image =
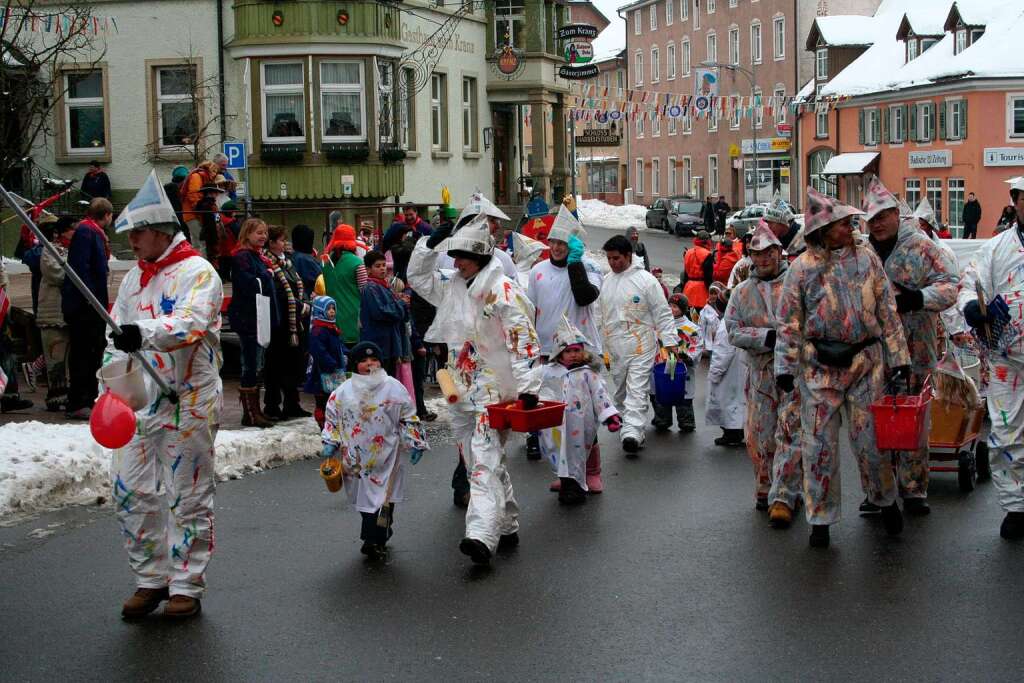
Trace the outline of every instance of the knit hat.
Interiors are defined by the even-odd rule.
[[[863,215],[863,212],[853,207],[826,196],[816,190],[812,187],[808,186],[807,190],[808,196],[807,208],[804,217],[804,235],[808,235],[850,216]]]
[[[173,234],[178,230],[179,226],[175,212],[154,169],[150,174],[135,196],[127,205],[114,223],[115,233],[121,233],[139,229],[148,229]]]
[[[685,294],[681,292],[673,293],[669,298],[669,303],[674,304],[678,307],[685,313],[689,310],[690,306],[688,298]]]
[[[898,208],[899,204],[894,195],[884,185],[877,176],[873,175],[869,178],[863,201],[863,206],[866,217],[869,221],[883,211],[892,208]]]
[[[509,216],[502,211],[481,193],[477,192],[471,196],[470,200],[459,215],[456,226],[469,216],[482,215],[508,221],[510,220]]]
[[[311,316],[312,320],[318,320],[334,324],[336,321],[327,317],[327,309],[331,306],[335,306],[335,312],[337,316],[337,306],[335,300],[329,296],[316,296],[313,300],[311,308]]]
[[[374,343],[369,341],[361,341],[351,348],[349,352],[349,367],[353,369],[363,360],[369,358],[375,358],[379,361],[382,357],[381,349]]]
[[[764,216],[764,220],[788,225],[793,217],[792,212],[788,206],[783,200],[780,193],[776,191],[773,197],[772,203],[765,209]]]
[[[573,345],[581,345],[585,346],[589,344],[586,338],[570,321],[564,314],[560,323],[554,335],[551,357],[556,357],[567,347]]]
[[[434,250],[440,253],[446,253],[451,256],[462,255],[476,258],[492,255],[495,244],[488,225],[486,214],[479,214],[450,237],[441,242]]]
[[[581,239],[585,237],[586,233],[581,223],[564,204],[559,206],[559,211],[548,233],[548,241],[553,239],[568,242],[571,236],[576,236]]]
[[[220,210],[223,212],[231,212],[239,210],[235,201],[229,199],[221,205]]]
[[[782,248],[781,242],[768,225],[768,224],[763,218],[754,230],[752,238],[748,248],[752,252],[756,252],[766,250],[772,247],[777,247]]]
[[[913,217],[917,219],[924,219],[933,229],[937,229],[940,227],[930,203],[927,198],[923,198],[916,209],[913,213]]]
[[[179,182],[184,181],[187,177],[189,173],[188,167],[181,165],[175,167],[172,171],[171,179],[175,182]]]
[[[325,254],[329,254],[336,249],[353,252],[356,250],[356,235],[353,227],[343,223],[335,228],[330,241],[325,248]]]

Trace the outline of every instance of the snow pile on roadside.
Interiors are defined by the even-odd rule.
[[[94,501],[108,493],[111,452],[94,443],[86,424],[54,425],[35,422],[5,424],[0,431],[0,521],[15,514],[32,513],[67,505]],[[319,454],[321,443],[316,423],[310,418],[282,423],[269,430],[254,429],[220,430],[216,442],[216,467],[218,481],[234,478]]]
[[[633,204],[618,206],[613,206],[596,199],[581,199],[577,203],[580,220],[584,225],[609,229],[619,229],[624,231],[628,227],[636,227],[640,230],[646,230],[646,220],[647,207]]]

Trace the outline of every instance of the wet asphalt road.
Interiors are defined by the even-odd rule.
[[[358,516],[323,487],[314,459],[220,485],[217,497],[217,545],[202,617],[187,623],[169,623],[158,616],[139,624],[122,623],[118,608],[132,586],[110,506],[68,509],[0,531],[0,679],[5,680],[664,680],[1020,680],[1020,635],[1024,626],[1024,546],[998,539],[999,510],[989,483],[962,496],[951,473],[932,476],[932,516],[910,519],[901,539],[886,538],[878,520],[858,518],[859,487],[855,466],[846,453],[843,521],[833,529],[831,549],[816,552],[807,546],[808,529],[802,519],[788,531],[773,530],[753,507],[753,472],[744,451],[711,445],[718,431],[706,427],[694,435],[651,435],[641,458],[628,462],[604,433],[606,492],[578,509],[561,509],[547,487],[551,477],[546,465],[525,461],[518,438],[511,443],[511,472],[522,509],[521,547],[481,570],[457,552],[463,513],[452,506],[449,483],[455,451],[440,436],[408,480],[411,500],[398,507],[391,559],[383,566],[368,565],[359,553]]]
[[[682,258],[684,250],[692,245],[692,238],[677,237],[660,230],[651,229],[641,232],[640,237],[648,251],[648,256],[653,267],[661,267],[665,275],[677,279],[682,269]],[[599,251],[604,243],[612,236],[624,234],[623,231],[590,226],[586,226],[587,236],[585,240],[588,248],[593,251]]]

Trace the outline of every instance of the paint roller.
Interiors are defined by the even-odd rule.
[[[459,398],[459,394],[454,382],[449,372],[445,369],[439,369],[436,373],[436,378],[440,389],[446,400],[450,404],[454,404],[458,402]]]

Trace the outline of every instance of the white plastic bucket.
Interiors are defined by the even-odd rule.
[[[124,401],[135,412],[148,406],[150,402],[147,392],[144,372],[139,361],[130,359],[125,359],[112,362],[98,370],[97,376],[104,386]],[[131,369],[127,370],[130,362]]]

